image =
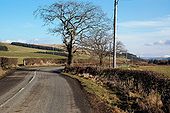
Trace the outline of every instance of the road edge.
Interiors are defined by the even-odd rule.
[[[66,79],[66,80],[70,86],[73,91],[74,98],[77,104],[78,103],[80,103],[75,105],[78,106],[80,109],[82,113],[96,113],[92,108],[88,97],[86,92],[81,84],[81,82],[79,80],[66,75],[64,73],[60,73],[59,76],[63,77],[62,78]],[[76,90],[79,89],[81,90]],[[85,108],[83,107],[86,106]]]
[[[98,97],[96,95],[86,91],[85,88],[86,87],[82,85],[81,81],[79,81],[79,80],[68,75],[64,73],[61,73],[61,75],[65,77],[67,81],[67,78],[69,78],[77,82],[77,83],[83,92],[85,96],[85,97],[90,105],[91,109],[91,113],[113,113],[112,109],[113,111],[113,109],[106,105],[107,104]]]

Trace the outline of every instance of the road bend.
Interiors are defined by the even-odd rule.
[[[56,71],[60,68],[46,68],[42,67],[44,68],[35,68],[31,70],[27,70],[27,69],[18,71],[0,80],[0,113],[91,113],[91,109],[86,97],[80,87],[77,81],[72,79],[68,78],[56,73]]]

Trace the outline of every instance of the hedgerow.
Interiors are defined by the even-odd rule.
[[[0,67],[3,69],[8,69],[14,67],[16,67],[18,62],[18,59],[16,58],[12,58],[0,57]]]
[[[115,92],[119,97],[121,101],[117,106],[124,110],[126,110],[130,112],[140,112],[153,113],[162,112],[169,113],[170,111],[170,79],[165,77],[161,74],[150,71],[130,70],[114,69],[106,69],[95,67],[66,67],[64,72],[70,72],[77,75],[80,74],[88,73],[88,74],[98,78],[99,81],[111,90]],[[163,104],[161,107],[156,106],[158,105],[152,106],[150,103],[146,98],[150,97],[150,95],[153,94],[153,91],[155,95],[159,95],[160,99],[159,101]],[[137,93],[142,97],[138,98],[130,97],[129,94],[130,92],[135,93]]]
[[[5,46],[0,45],[0,51],[8,51],[8,48]]]
[[[45,58],[25,58],[24,61],[24,65],[31,65],[29,66],[34,65],[46,65],[59,64],[65,64],[66,60],[67,59],[59,59]]]

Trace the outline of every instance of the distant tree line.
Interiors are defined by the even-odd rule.
[[[124,52],[120,53],[117,52],[117,57],[122,57],[133,60],[134,61],[142,61],[147,62],[147,60],[141,58],[133,54],[128,52]],[[112,54],[113,54],[113,53],[112,52]]]
[[[170,65],[170,59],[168,60],[160,60],[152,59],[148,61],[149,64],[153,64],[162,65]]]
[[[39,49],[46,50],[59,51],[63,51],[65,50],[53,47],[45,46],[32,44],[23,43],[17,42],[12,42],[11,45],[13,45],[25,47]]]
[[[0,51],[8,51],[8,48],[5,46],[0,45]]]
[[[44,52],[40,51],[35,53],[47,54],[56,55],[63,56],[67,57],[67,53],[61,52],[50,52],[46,51]]]

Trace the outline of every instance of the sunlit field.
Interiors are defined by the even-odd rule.
[[[0,51],[0,57],[5,57],[14,58],[18,58],[19,60],[18,62],[19,64],[23,62],[21,61],[25,58],[52,58],[61,59],[65,57],[61,56],[48,54],[44,54],[36,53],[37,52],[46,52],[46,50],[42,50],[38,49],[29,48],[18,46],[16,46],[8,44],[0,44],[3,45],[7,46],[7,47],[9,51]]]
[[[147,70],[156,72],[161,73],[163,73],[165,76],[170,77],[170,66],[141,66],[138,68],[137,69]]]

